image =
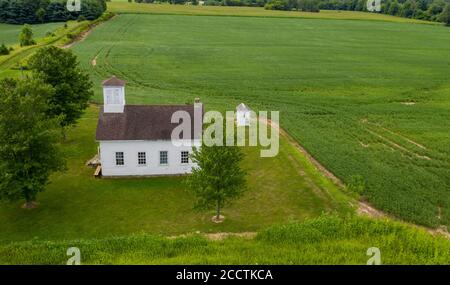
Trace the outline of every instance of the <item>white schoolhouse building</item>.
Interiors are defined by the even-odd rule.
[[[140,176],[163,175],[174,175],[190,173],[194,165],[189,157],[193,146],[200,147],[201,143],[201,128],[194,128],[194,116],[203,116],[203,106],[197,98],[195,103],[190,105],[127,105],[125,101],[125,82],[114,76],[103,82],[103,93],[104,105],[100,111],[96,133],[96,139],[99,143],[99,158],[101,165],[101,176]],[[180,145],[172,143],[171,136],[173,130],[178,124],[171,123],[172,114],[177,111],[186,111],[191,117],[192,130],[196,129],[200,132],[191,131],[192,137],[183,133],[179,140],[184,142]]]

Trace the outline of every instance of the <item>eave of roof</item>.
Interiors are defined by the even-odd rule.
[[[192,137],[184,133],[182,139],[196,139],[201,137],[201,127],[200,134],[194,132],[194,123],[195,105],[125,105],[123,113],[104,113],[103,108],[101,109],[98,121],[96,133],[96,140],[100,141],[123,140],[171,140],[171,135],[174,128],[180,124],[171,122],[172,114],[177,111],[185,111],[191,116],[191,129]],[[203,107],[201,107],[199,115],[203,118]]]
[[[125,86],[126,82],[126,81],[120,79],[115,76],[112,76],[112,77],[108,79],[103,81],[102,84],[104,86]]]

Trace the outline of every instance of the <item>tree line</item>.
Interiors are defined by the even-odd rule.
[[[106,0],[81,0],[81,11],[71,11],[67,10],[68,0],[0,0],[0,23],[21,24],[27,23],[31,24],[51,22],[59,22],[80,19],[94,20],[103,14],[106,10]]]
[[[270,0],[264,5],[265,9],[270,10],[300,10],[306,12],[320,12],[319,3],[317,0]]]
[[[440,21],[447,24],[450,11],[450,0],[381,0],[381,9],[380,13],[408,18],[433,21]],[[365,0],[316,0],[319,1],[319,8],[329,10],[339,10],[362,11],[367,11],[366,2]]]
[[[309,12],[318,12],[321,10],[337,10],[360,11],[367,11],[367,0],[206,0],[203,5],[216,6],[237,6],[264,7],[269,10],[286,10],[284,11],[299,10]],[[450,0],[381,0],[381,9],[380,13],[396,16],[432,21],[443,22],[450,27]],[[194,5],[198,5],[198,0],[133,0],[137,3],[158,3],[167,2],[173,4],[184,4],[188,3]]]

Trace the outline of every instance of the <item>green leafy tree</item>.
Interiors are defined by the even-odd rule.
[[[392,2],[389,7],[388,14],[393,15],[398,15],[400,11],[400,5],[398,4],[397,0],[396,0]]]
[[[435,0],[437,1],[433,1],[433,2],[429,7],[427,11],[428,16],[429,14],[429,19],[433,21],[438,20],[436,19],[440,18],[440,15],[443,11],[445,7],[445,2],[442,0]]]
[[[221,216],[221,209],[235,199],[242,195],[246,188],[245,173],[241,167],[240,164],[244,156],[238,147],[234,146],[206,146],[204,143],[200,149],[194,149],[191,159],[197,164],[191,175],[187,177],[186,182],[188,188],[197,198],[195,208],[202,209],[207,209],[216,208],[216,213],[215,220],[220,222]]]
[[[287,0],[288,5],[290,9],[294,9],[297,10],[299,9],[298,4],[298,0]]]
[[[0,45],[0,55],[8,55],[10,52],[6,45],[5,44],[1,44],[3,45]]]
[[[389,12],[391,2],[382,2],[381,5],[381,13],[386,14],[390,13]]]
[[[400,14],[402,17],[411,18],[412,18],[415,13],[417,4],[416,3],[415,1],[408,0],[402,5]]]
[[[31,26],[27,24],[26,23],[23,27],[19,36],[19,40],[20,46],[28,46],[36,44],[36,43],[33,39],[33,32]]]
[[[271,1],[267,2],[265,6],[263,7],[267,10],[288,10],[290,9],[289,4],[287,0],[269,0]]]
[[[32,56],[29,61],[29,67],[37,77],[41,78],[44,82],[54,87],[55,91],[53,95],[48,98],[49,109],[47,111],[48,117],[61,117],[61,127],[63,127],[63,132],[65,135],[65,128],[76,123],[88,106],[88,102],[93,94],[92,88],[93,84],[86,73],[79,68],[79,63],[76,56],[70,50],[66,50],[52,46],[41,49]]]
[[[298,8],[305,12],[319,12],[319,2],[316,0],[298,0]]]
[[[31,78],[19,81],[8,79],[0,82],[0,137],[0,200],[7,200],[12,201],[24,199],[26,208],[34,208],[36,199],[38,193],[44,191],[52,172],[64,169],[65,165],[58,144],[60,133],[57,118],[49,119],[45,113],[47,107],[46,98],[52,96],[54,91],[52,87],[39,80]]]
[[[440,21],[444,23],[446,26],[450,26],[450,4],[447,4],[444,9],[442,13],[440,15]]]
[[[41,23],[43,23],[45,19],[46,12],[45,9],[41,8],[39,8],[36,12],[36,16]]]

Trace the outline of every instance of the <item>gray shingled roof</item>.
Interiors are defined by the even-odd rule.
[[[105,113],[101,107],[96,133],[96,140],[170,140],[172,131],[178,124],[172,124],[171,121],[172,114],[176,111],[181,110],[187,111],[191,117],[192,133],[194,133],[194,105],[125,105],[123,113]],[[198,134],[193,137],[200,138]],[[187,136],[182,138],[189,139]],[[203,109],[202,114],[203,117]]]
[[[112,77],[108,79],[103,81],[102,84],[104,86],[125,86],[126,82],[124,80],[118,79],[116,76],[112,76]]]
[[[250,110],[244,103],[240,103],[242,104],[239,104],[236,108],[237,111],[250,111]]]

